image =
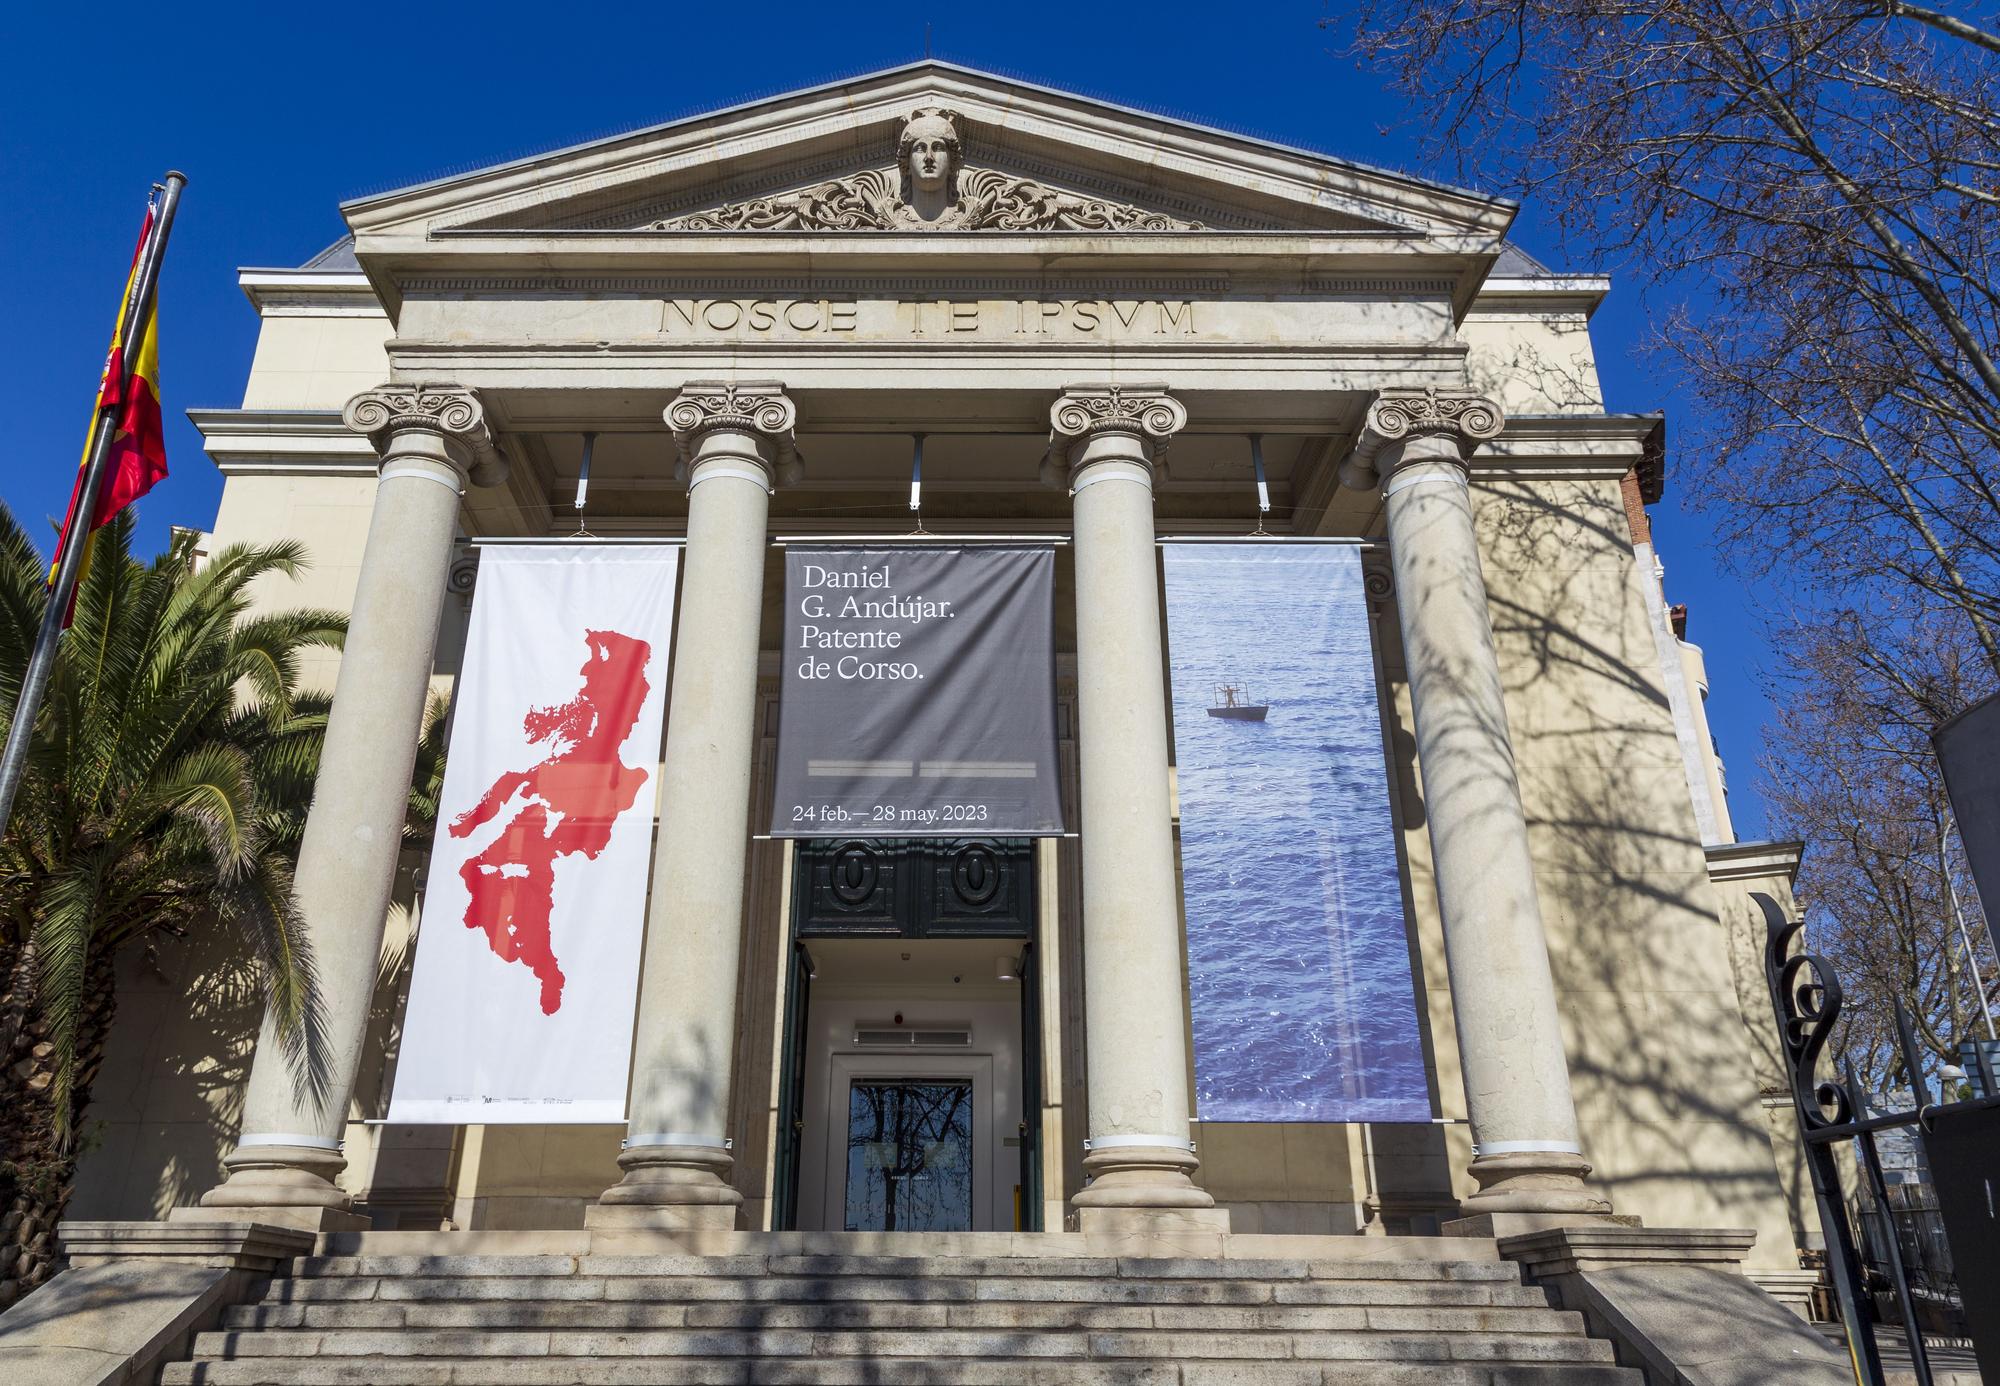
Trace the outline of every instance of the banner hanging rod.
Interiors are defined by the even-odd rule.
[[[580,536],[499,536],[469,539],[460,542],[469,548],[591,545],[623,545],[684,546],[687,541],[684,536],[628,536],[591,534]]]
[[[1244,543],[1277,546],[1344,546],[1368,549],[1386,547],[1385,541],[1343,536],[1304,536],[1268,533],[1243,533],[1237,534],[1161,535],[1156,537],[1156,544],[1231,544]]]
[[[768,541],[774,547],[801,546],[819,544],[850,544],[927,546],[1047,544],[1064,547],[1072,542],[1068,534],[958,534],[927,531],[921,533],[863,534],[799,534],[775,536]]]
[[[1068,547],[1073,541],[1069,534],[956,534],[925,531],[921,533],[864,534],[798,534],[773,536],[768,542],[773,547],[820,544],[852,544],[930,546],[996,544],[1048,544]],[[1156,535],[1155,545],[1248,543],[1277,546],[1342,546],[1369,549],[1386,549],[1385,540],[1354,537],[1236,534]],[[595,534],[586,536],[492,536],[458,541],[466,548],[595,545],[686,546],[686,536],[628,536]]]

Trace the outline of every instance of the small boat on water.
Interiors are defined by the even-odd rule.
[[[1208,716],[1231,720],[1263,722],[1268,712],[1268,705],[1255,702],[1243,686],[1230,684],[1215,685],[1213,701],[1207,709]]]

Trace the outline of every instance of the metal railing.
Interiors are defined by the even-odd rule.
[[[1893,1009],[1899,1045],[1914,1104],[1909,1111],[1869,1112],[1850,1066],[1843,1065],[1839,1080],[1818,1077],[1824,1051],[1833,1038],[1843,1002],[1839,979],[1823,957],[1791,950],[1805,927],[1803,921],[1787,921],[1773,899],[1754,895],[1767,920],[1766,977],[1780,1033],[1787,1081],[1801,1128],[1806,1163],[1827,1248],[1828,1268],[1858,1378],[1866,1386],[1887,1386],[1874,1328],[1871,1265],[1877,1282],[1888,1281],[1905,1327],[1918,1386],[1934,1386],[1919,1306],[1960,1303],[1941,1217],[1934,1208],[1899,1211],[1890,1195],[1876,1139],[1877,1131],[1928,1126],[1937,1115],[2000,1107],[2000,1085],[1986,1051],[1978,1049],[1978,1091],[1990,1095],[1955,1103],[1933,1103],[1912,1028],[1899,1001]],[[1853,1218],[1843,1193],[1835,1147],[1851,1140],[1862,1178]],[[1868,1208],[1877,1211],[1877,1231],[1861,1249]],[[1924,1211],[1932,1218],[1898,1220],[1902,1211]]]

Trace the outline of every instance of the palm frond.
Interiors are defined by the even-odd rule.
[[[290,863],[272,851],[257,855],[253,869],[218,892],[215,902],[222,916],[235,925],[257,959],[273,1033],[278,1038],[297,1090],[323,1115],[331,1098],[332,1068],[323,1007],[319,997],[317,969],[308,931],[296,902]]]
[[[77,1056],[77,1039],[85,1001],[89,965],[99,919],[98,905],[103,878],[110,863],[103,852],[81,853],[43,885],[32,936],[37,964],[37,1007],[47,1027],[46,1039],[53,1047],[48,1061],[53,1075],[50,1091],[56,1139],[65,1146],[73,1137],[71,1115]]]

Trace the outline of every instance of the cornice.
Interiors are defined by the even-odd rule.
[[[1474,474],[1506,474],[1523,480],[1561,476],[1616,480],[1635,467],[1644,468],[1653,454],[1650,445],[1662,422],[1658,414],[1510,415],[1500,436],[1484,445],[1471,461]]]
[[[297,316],[385,316],[385,309],[365,274],[357,270],[332,271],[272,268],[242,268],[238,270],[238,284],[254,308],[264,317]]]
[[[1579,312],[1588,320],[1611,290],[1612,280],[1602,276],[1549,276],[1529,277],[1487,278],[1481,285],[1473,301],[1473,312],[1531,312],[1538,311]]]
[[[1795,881],[1806,845],[1800,841],[1752,841],[1703,847],[1711,882],[1718,882],[1780,877],[1789,882]]]
[[[347,429],[338,410],[268,410],[191,407],[185,414],[203,438],[204,450],[224,476],[275,475],[375,476],[380,462],[366,438]]]

